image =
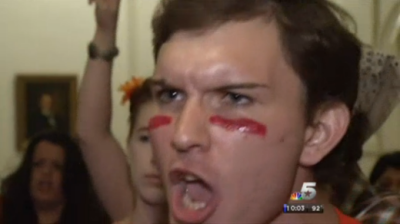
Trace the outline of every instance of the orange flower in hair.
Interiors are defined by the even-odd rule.
[[[128,81],[120,87],[120,91],[124,92],[124,95],[122,100],[122,104],[124,104],[128,101],[129,101],[132,95],[135,91],[136,89],[141,87],[145,79],[133,77],[130,81]]]

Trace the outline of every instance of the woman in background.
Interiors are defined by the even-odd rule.
[[[78,110],[78,133],[80,137],[82,150],[97,191],[100,198],[113,221],[121,221],[121,223],[150,224],[167,222],[166,201],[158,172],[152,162],[152,151],[148,135],[148,122],[154,111],[150,91],[149,84],[139,79],[134,79],[122,87],[126,94],[123,100],[130,101],[130,115],[128,143],[128,150],[130,170],[121,146],[117,142],[111,131],[111,91],[112,61],[116,54],[116,34],[120,0],[91,0],[96,6],[96,17],[97,25],[94,39],[89,48],[90,56],[82,82]]]
[[[2,210],[3,216],[0,223],[5,224],[93,224],[110,223],[109,219],[104,211],[101,207],[94,193],[87,170],[82,157],[78,144],[69,135],[52,131],[39,134],[32,139],[29,144],[21,164],[16,171],[7,177],[2,184],[3,201]]]
[[[380,192],[391,192],[400,193],[400,152],[394,152],[381,156],[373,169],[370,176],[370,181],[373,186]]]

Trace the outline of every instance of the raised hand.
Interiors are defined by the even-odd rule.
[[[95,14],[97,26],[97,29],[108,32],[114,32],[116,31],[118,19],[120,3],[121,0],[89,0],[89,4],[95,4]]]

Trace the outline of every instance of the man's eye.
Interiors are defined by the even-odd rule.
[[[225,96],[224,98],[230,102],[228,103],[231,103],[235,105],[246,105],[252,102],[253,101],[250,97],[240,94],[228,92]]]
[[[174,89],[165,89],[158,91],[156,95],[159,102],[160,101],[162,103],[169,103],[173,101],[178,101],[182,100],[184,96],[182,92],[178,90]]]
[[[145,135],[141,135],[143,136],[139,136],[139,141],[145,143],[149,142],[150,139],[149,136]]]

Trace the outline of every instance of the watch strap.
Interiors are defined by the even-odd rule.
[[[91,42],[88,47],[88,52],[90,60],[91,59],[101,59],[109,62],[119,55],[119,49],[116,47],[114,47],[110,49],[104,51],[100,51],[100,50],[95,43]]]

